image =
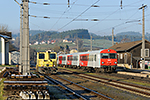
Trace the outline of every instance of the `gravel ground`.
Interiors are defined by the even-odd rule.
[[[54,83],[49,81],[49,83],[48,87],[50,95],[52,100],[69,100],[73,99],[73,100],[77,99],[78,100],[78,98],[77,98],[71,94],[69,93],[67,93],[69,92],[61,88],[54,84],[52,84]]]
[[[103,94],[115,99],[116,100],[149,100],[150,98],[142,97],[144,96],[137,95],[127,91],[121,90],[110,86],[104,85],[106,84],[101,84],[97,82],[93,82],[85,79],[82,79],[76,76],[69,74],[63,73],[65,74],[60,74],[60,76],[74,82],[79,84],[80,85],[84,86],[91,89]],[[110,78],[112,76],[106,76]],[[100,75],[98,74],[93,74],[96,75]]]

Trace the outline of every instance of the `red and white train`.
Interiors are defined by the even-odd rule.
[[[76,68],[83,68],[83,67],[91,72],[114,72],[116,70],[117,64],[117,52],[115,50],[109,49],[104,49],[100,50],[85,52],[81,52],[69,54],[58,55],[58,66],[62,66]]]

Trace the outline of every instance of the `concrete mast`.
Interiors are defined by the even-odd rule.
[[[142,69],[145,69],[145,23],[144,10],[146,6],[147,8],[147,5],[142,5],[142,7],[138,8],[143,10],[143,17],[142,22],[143,20],[142,33],[142,55],[141,53],[142,61]]]
[[[23,12],[23,34],[22,43],[23,41],[22,46],[22,50],[23,54],[22,52],[22,57],[23,71],[23,75],[27,75],[25,74],[30,73],[30,57],[29,52],[30,54],[29,49],[29,11],[28,4],[29,0],[22,0],[23,4],[23,9],[24,7]]]

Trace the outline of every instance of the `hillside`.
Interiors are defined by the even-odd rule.
[[[33,36],[40,33],[45,32],[44,30],[30,30],[29,32],[30,36]],[[12,36],[13,38],[20,37],[20,33],[16,34],[12,34]]]
[[[70,30],[62,32],[50,31],[33,30],[29,31],[31,32],[29,33],[33,35],[30,35],[30,43],[33,44],[37,41],[39,42],[43,41],[54,40],[57,42],[55,44],[41,45],[33,46],[32,45],[33,49],[39,50],[38,51],[52,48],[52,49],[57,47],[57,50],[61,46],[65,47],[67,45],[72,49],[76,48],[77,47],[76,44],[77,41],[75,40],[79,39],[80,49],[84,50],[89,50],[90,48],[90,35],[92,35],[93,44],[93,49],[96,49],[107,48],[111,46],[112,37],[111,35],[107,36],[100,36],[93,33],[89,33],[87,29],[77,29],[75,30]],[[128,42],[140,40],[142,39],[142,34],[138,33],[140,32],[135,32],[129,31],[131,32],[125,32],[117,33],[114,37],[114,42]],[[66,44],[62,42],[64,38],[68,38],[74,40],[76,41],[68,44]],[[146,33],[145,38],[146,39],[150,41],[150,34],[148,33]],[[17,38],[15,44],[16,47],[17,45],[19,49],[19,45],[16,44],[19,44],[19,38]]]
[[[86,39],[90,39],[90,34],[89,36],[88,30],[84,29],[78,29],[76,30],[71,30],[63,32],[57,33],[59,32],[51,31],[45,31],[41,33],[39,33],[33,36],[30,36],[30,41],[32,42],[39,41],[39,42],[44,40],[45,41],[54,39],[58,39],[73,38],[79,38]]]
[[[116,36],[126,36],[124,35],[129,36],[141,36],[143,35],[138,32],[128,31],[130,32],[125,32],[117,33]]]
[[[62,49],[60,48],[65,48],[66,46],[67,45],[68,45],[70,50],[73,49],[77,49],[76,41],[74,44],[73,42],[71,43],[64,42],[63,44],[62,39],[61,39],[54,44],[46,44],[32,45],[30,46],[31,48],[36,50],[37,51],[43,51],[48,50],[50,49],[55,51],[58,52]],[[100,39],[102,40],[93,40],[92,42],[92,46],[93,50],[103,49],[104,48],[108,48],[112,45],[111,41],[107,40],[106,40]],[[90,39],[79,39],[79,51],[86,51],[90,50]]]

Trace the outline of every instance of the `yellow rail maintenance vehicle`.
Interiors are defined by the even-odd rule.
[[[57,53],[55,52],[53,52],[49,50],[45,52],[37,52],[37,59],[36,70],[41,73],[46,74],[56,73],[58,69],[57,68]]]

